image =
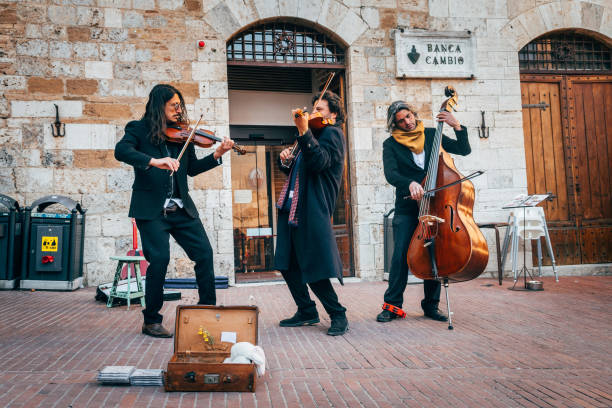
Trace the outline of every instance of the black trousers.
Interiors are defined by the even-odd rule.
[[[159,312],[163,304],[163,287],[170,257],[169,244],[169,238],[171,234],[178,244],[183,248],[190,259],[195,262],[195,272],[199,295],[199,304],[216,305],[216,299],[212,249],[203,226],[199,218],[191,218],[183,209],[179,209],[175,212],[169,213],[164,217],[161,211],[159,218],[152,220],[135,220],[140,231],[144,255],[149,264],[147,271],[145,297],[146,306],[143,311],[145,324],[162,323],[163,317]]]
[[[289,270],[281,270],[282,275],[298,308],[298,313],[306,317],[317,315],[316,304],[311,298],[308,289],[308,285],[320,301],[331,319],[346,317],[346,309],[339,303],[337,295],[329,278],[307,284],[303,283],[301,271],[295,254],[295,250],[292,239]]]
[[[404,291],[406,287],[408,278],[407,253],[411,238],[418,224],[418,218],[415,216],[395,214],[392,221],[394,246],[389,277],[389,285],[384,295],[384,301],[389,304],[402,308]],[[436,280],[424,280],[424,299],[420,302],[424,311],[433,310],[437,309],[439,304],[441,284]]]

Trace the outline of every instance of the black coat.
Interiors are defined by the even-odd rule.
[[[146,220],[151,220],[160,216],[170,187],[170,171],[161,169],[148,165],[151,158],[162,158],[168,156],[164,143],[157,145],[151,142],[149,127],[144,120],[130,122],[126,125],[124,137],[115,145],[115,158],[134,167],[135,176],[129,212],[129,217]],[[178,182],[178,189],[187,214],[193,218],[199,217],[196,207],[188,193],[187,175],[192,177],[215,167],[220,163],[211,154],[204,158],[197,159],[193,144],[190,144],[181,159],[179,168],[176,175]]]
[[[303,155],[299,167],[299,192],[297,212],[298,218],[298,227],[288,226],[288,212],[278,211],[277,240],[275,255],[275,269],[288,271],[291,252],[292,239],[304,283],[308,283],[336,277],[342,282],[342,264],[331,222],[342,180],[345,147],[343,131],[338,126],[327,126],[317,138],[309,131],[297,139]]]
[[[410,195],[409,186],[413,181],[421,183],[425,177],[430,158],[432,148],[436,130],[435,128],[425,128],[425,164],[422,170],[415,162],[411,150],[407,147],[399,143],[391,136],[383,142],[383,157],[384,173],[387,181],[396,188],[395,214],[404,215],[418,215],[418,208],[417,201],[403,198]],[[467,130],[463,125],[461,131],[455,131],[457,140],[452,139],[444,135],[442,139],[442,147],[449,153],[464,155],[468,155],[471,151],[469,143]]]

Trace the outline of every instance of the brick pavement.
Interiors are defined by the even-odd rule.
[[[341,302],[347,306],[351,329],[347,335],[334,338],[324,335],[330,321],[321,309],[322,324],[300,328],[279,328],[276,322],[294,312],[286,285],[230,288],[218,291],[219,304],[246,304],[252,294],[260,308],[260,343],[264,348],[269,362],[266,376],[259,380],[256,393],[165,393],[161,387],[100,386],[95,381],[97,371],[107,365],[134,365],[140,368],[164,368],[172,353],[172,339],[153,339],[140,334],[141,315],[139,306],[108,309],[94,300],[94,289],[79,290],[73,293],[0,291],[0,407],[304,407],[612,407],[612,358],[610,354],[612,327],[612,276],[602,277],[561,277],[560,283],[544,278],[544,292],[513,292],[489,279],[481,279],[451,286],[455,331],[448,331],[445,324],[422,318],[417,308],[423,287],[411,284],[406,291],[406,319],[383,324],[374,321],[386,286],[384,282],[350,283],[338,289]],[[164,304],[165,324],[173,328],[176,301]],[[195,290],[184,290],[182,303],[195,303]]]

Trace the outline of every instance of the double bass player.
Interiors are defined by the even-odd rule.
[[[383,163],[386,180],[396,188],[395,212],[392,223],[393,227],[394,246],[389,277],[389,284],[384,296],[383,310],[376,317],[377,322],[387,322],[406,315],[402,310],[404,292],[408,277],[407,253],[413,235],[418,225],[419,201],[425,195],[421,182],[424,178],[428,167],[436,130],[435,128],[425,128],[416,111],[411,105],[402,100],[391,103],[387,112],[387,129],[392,135],[383,142]],[[445,123],[455,131],[456,140],[446,136],[442,136],[442,146],[447,152],[465,156],[471,152],[467,130],[450,112],[444,111],[437,114],[437,121]],[[424,281],[424,297],[420,303],[426,317],[439,321],[448,321],[447,317],[438,310],[441,287],[439,280],[428,279]],[[412,199],[403,199],[408,195]]]

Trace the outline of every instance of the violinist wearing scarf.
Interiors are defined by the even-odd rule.
[[[394,246],[389,277],[389,285],[384,295],[383,311],[377,315],[377,322],[387,322],[406,315],[402,310],[403,296],[408,277],[407,252],[413,234],[418,224],[419,200],[425,195],[421,183],[425,177],[436,129],[432,128],[425,128],[415,109],[404,101],[395,101],[389,107],[387,113],[387,129],[392,135],[383,142],[383,163],[386,180],[396,188],[395,214],[392,221]],[[445,151],[465,156],[471,152],[467,130],[451,113],[446,111],[437,114],[437,120],[444,122],[455,131],[456,140],[443,135],[442,146]],[[426,317],[439,321],[448,321],[447,317],[438,310],[441,283],[436,280],[424,280],[424,298],[420,303]],[[403,199],[408,195],[412,199]]]

